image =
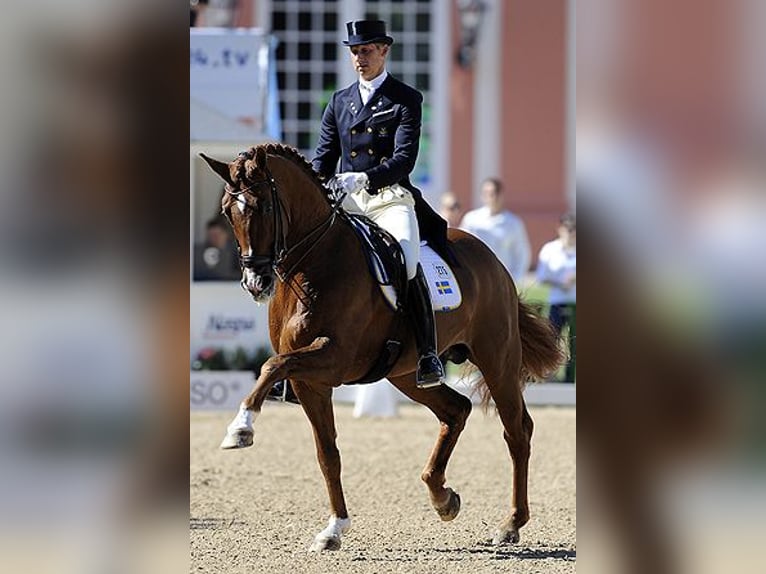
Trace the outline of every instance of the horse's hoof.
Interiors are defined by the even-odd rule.
[[[511,544],[517,544],[520,540],[520,535],[518,530],[497,530],[492,540],[492,544],[497,546]]]
[[[253,445],[253,441],[254,433],[249,430],[241,430],[231,434],[227,434],[224,438],[220,445],[220,449],[236,449],[245,448]]]
[[[436,508],[438,514],[442,521],[451,521],[455,519],[459,513],[461,505],[461,500],[459,494],[455,492],[452,488],[446,488],[449,492],[449,499],[446,505],[440,508]]]
[[[341,541],[340,537],[336,536],[326,537],[316,538],[314,542],[310,547],[310,551],[315,552],[319,552],[327,550],[330,551],[339,550],[341,547]]]

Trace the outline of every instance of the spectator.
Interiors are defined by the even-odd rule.
[[[206,239],[204,243],[195,245],[194,256],[194,279],[199,281],[210,280],[234,280],[239,279],[241,275],[238,262],[237,252],[229,232],[227,223],[219,216],[208,221],[206,228]]]
[[[237,15],[239,0],[209,0],[204,15],[204,21],[200,24],[207,27],[234,27]]]
[[[208,0],[190,0],[190,27],[195,27],[200,25],[199,17],[204,13],[205,9],[208,4]]]
[[[575,381],[576,349],[576,235],[575,215],[567,214],[561,217],[558,229],[558,239],[545,243],[539,254],[536,277],[541,283],[549,285],[550,320],[560,337],[564,326],[568,327],[568,359],[565,369],[564,382],[571,382]]]
[[[461,207],[455,195],[451,192],[445,192],[440,199],[440,214],[447,222],[449,227],[458,227],[460,222],[460,213]]]
[[[529,268],[531,257],[531,249],[525,226],[521,219],[516,215],[504,208],[503,190],[501,182],[494,178],[488,178],[483,181],[481,188],[484,206],[466,213],[462,220],[460,227],[476,236],[488,245],[509,272],[517,284],[521,282]]]

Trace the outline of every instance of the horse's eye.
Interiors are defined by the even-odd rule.
[[[262,209],[264,214],[270,214],[272,210],[272,206],[271,202],[267,202],[263,204],[263,208]]]

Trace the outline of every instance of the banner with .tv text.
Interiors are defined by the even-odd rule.
[[[281,131],[274,51],[277,39],[259,29],[243,28],[190,28],[190,132],[192,141],[257,141],[266,138],[277,140],[281,139]]]

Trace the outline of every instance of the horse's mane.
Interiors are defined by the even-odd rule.
[[[240,177],[244,175],[246,167],[245,163],[250,160],[254,159],[257,149],[263,149],[267,155],[271,155],[283,158],[289,161],[305,173],[319,189],[323,189],[323,182],[320,178],[320,174],[314,170],[311,164],[304,155],[299,152],[296,148],[285,144],[274,142],[267,143],[258,145],[240,153],[233,163],[237,166],[237,172]]]

